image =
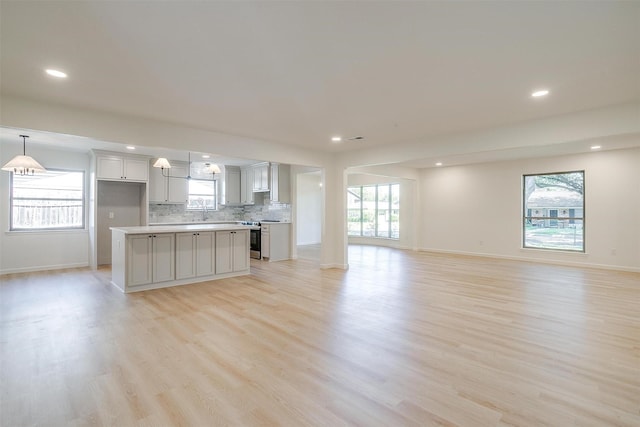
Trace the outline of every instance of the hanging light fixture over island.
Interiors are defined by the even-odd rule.
[[[26,138],[30,137],[26,135],[20,135],[23,140],[23,155],[18,155],[16,156],[2,167],[2,170],[12,172],[21,175],[32,175],[35,173],[45,172],[46,170],[41,164],[31,157],[26,155]]]

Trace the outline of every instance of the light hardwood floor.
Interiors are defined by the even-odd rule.
[[[0,422],[1,426],[62,425],[168,426],[257,425],[305,426],[422,426],[441,425],[478,426],[640,426],[640,274],[468,257],[430,254],[363,246],[350,247],[350,270],[319,270],[313,262],[303,260],[269,263],[252,260],[252,276],[124,295],[108,283],[110,270],[76,270],[3,276],[0,288],[1,316],[1,387]]]

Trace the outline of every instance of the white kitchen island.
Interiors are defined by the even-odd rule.
[[[249,231],[251,226],[228,224],[191,224],[181,225],[123,227],[112,227],[112,283],[125,293],[194,283],[249,274],[250,270],[249,253]]]

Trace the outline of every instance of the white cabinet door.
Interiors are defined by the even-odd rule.
[[[232,248],[233,247],[232,240],[232,231],[220,231],[216,232],[215,241],[215,266],[216,274],[221,274],[233,272],[232,255],[233,257]]]
[[[278,177],[279,165],[277,164],[271,164],[271,174],[270,197],[270,201],[278,201],[279,199]]]
[[[233,167],[225,167],[224,194],[224,205],[240,205],[240,181],[241,183],[240,169]]]
[[[287,223],[273,223],[275,224],[263,225],[261,229],[262,231],[261,241],[262,245],[262,257],[270,260],[268,261],[279,261],[289,259],[291,258],[290,242],[291,238],[291,225]]]
[[[261,163],[253,166],[254,180],[253,191],[261,192],[269,190],[269,163]]]
[[[206,276],[215,274],[215,264],[216,260],[215,255],[215,232],[198,232],[196,238],[196,276]]]
[[[216,232],[215,241],[216,274],[221,274],[242,271],[249,269],[249,230],[239,230],[237,231],[226,231]]]
[[[261,181],[260,166],[253,166],[253,191],[261,191],[262,182]]]
[[[132,235],[127,237],[128,252],[127,263],[127,282],[128,286],[138,286],[148,284],[152,282],[152,235]]]
[[[172,203],[178,203],[185,204],[188,200],[188,180],[184,179],[188,173],[188,166],[179,164],[175,164],[169,169],[165,169],[163,173],[162,168],[157,168],[151,167],[149,174],[149,196],[150,202],[163,203],[163,202]]]
[[[97,156],[97,169],[96,174],[98,179],[118,179],[116,180],[124,179],[123,173],[123,158],[119,157],[109,156]]]
[[[249,230],[232,231],[233,237],[233,271],[235,272],[249,269],[250,262],[249,257]]]
[[[181,279],[213,275],[215,274],[215,232],[191,232],[189,233],[176,233],[176,279]]]
[[[285,203],[290,203],[291,198],[290,196],[291,192],[290,187],[290,165],[271,163],[271,179],[270,200]]]
[[[149,176],[149,202],[161,203],[167,201],[167,182],[168,178],[162,175],[162,170],[159,168],[155,168],[151,166]],[[153,163],[154,159],[150,162]]]
[[[188,176],[188,166],[178,165],[174,165],[169,170],[170,175],[174,178],[167,178],[168,187],[167,194],[167,201],[173,203],[187,203],[188,195],[188,180],[183,178]]]
[[[264,258],[270,258],[270,225],[261,225],[261,256]]]
[[[127,180],[142,181],[148,181],[149,166],[147,160],[124,158],[123,178]]]
[[[265,191],[269,191],[269,166],[270,165],[266,164],[261,168],[260,172],[261,176],[262,190]]]
[[[175,264],[175,234],[171,233],[161,233],[153,236],[153,275],[152,273],[153,282],[159,282],[175,280],[174,266]]]
[[[176,279],[182,279],[196,277],[196,233],[188,232],[190,233],[176,233]]]
[[[253,167],[241,168],[241,178],[240,182],[241,188],[241,203],[244,205],[249,205],[254,204],[253,185],[254,187],[254,176]]]

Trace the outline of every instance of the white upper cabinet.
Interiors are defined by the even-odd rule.
[[[264,192],[269,191],[269,163],[260,163],[252,166],[253,170],[253,192]]]
[[[219,188],[221,189],[220,193],[221,195],[220,204],[225,205],[241,205],[241,172],[239,167],[235,166],[224,166],[223,178]]]
[[[189,175],[189,168],[188,164],[180,164],[176,162],[169,171],[170,178],[168,178],[167,201],[171,203],[188,203],[188,193],[189,189],[188,184],[188,180],[184,178]]]
[[[188,180],[184,179],[188,174],[188,164],[172,161],[170,162],[172,167],[164,170],[164,177],[162,169],[152,167],[155,159],[150,160],[149,189],[149,199],[151,203],[180,203],[185,204],[188,200]]]
[[[254,187],[254,171],[253,167],[242,167],[241,170],[241,177],[240,181],[241,191],[241,203],[244,205],[254,205],[253,185]]]
[[[291,203],[290,174],[290,165],[271,163],[271,183],[270,200],[276,202],[287,203]]]
[[[122,155],[117,153],[97,152],[96,157],[96,175],[97,179],[110,180],[148,182],[149,168],[147,157],[133,157]]]

